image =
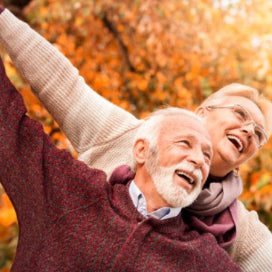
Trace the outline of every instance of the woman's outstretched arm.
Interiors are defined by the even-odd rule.
[[[65,56],[60,53],[56,48],[26,24],[15,17],[12,13],[5,9],[0,16],[0,41],[9,54],[15,65],[24,78],[29,82],[34,92],[60,126],[79,154],[79,159],[83,160],[89,165],[100,168],[103,167],[106,172],[110,173],[112,169],[121,164],[129,164],[131,158],[128,149],[131,145],[135,129],[141,122],[129,113],[107,101],[88,86],[80,75],[78,71]]]

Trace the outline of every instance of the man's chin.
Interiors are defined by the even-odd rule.
[[[182,198],[180,195],[175,197],[171,196],[171,198],[165,197],[169,199],[168,200],[164,199],[171,205],[169,206],[176,208],[180,208],[178,207],[184,208],[191,205],[196,199],[200,193],[201,191],[201,189],[197,188],[195,188],[192,192],[188,193],[184,190],[183,194],[182,192]]]

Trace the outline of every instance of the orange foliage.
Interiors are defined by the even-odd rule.
[[[10,201],[7,195],[4,193],[2,196],[1,202],[0,205],[0,225],[5,226],[3,227],[8,227],[12,224],[17,222],[17,219],[16,214]],[[3,238],[0,234],[0,239]]]

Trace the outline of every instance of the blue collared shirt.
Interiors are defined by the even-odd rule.
[[[147,218],[152,217],[162,220],[170,218],[175,217],[180,213],[181,209],[181,208],[164,207],[154,211],[151,213],[147,213],[147,208],[146,201],[144,196],[138,187],[133,180],[130,185],[129,188],[129,193],[132,200],[139,213],[140,213],[145,217]]]

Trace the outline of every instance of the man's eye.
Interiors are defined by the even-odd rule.
[[[187,146],[190,146],[190,142],[186,140],[182,140],[180,141],[179,142],[179,143]]]
[[[205,158],[210,161],[211,160],[211,156],[210,153],[204,153]]]

